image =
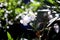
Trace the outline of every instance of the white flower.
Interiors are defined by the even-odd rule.
[[[59,17],[59,14],[56,14],[54,15]]]
[[[31,20],[34,21],[36,16],[31,16]]]
[[[26,15],[21,15],[22,20]]]
[[[48,12],[48,15],[52,14],[51,13],[50,9]]]
[[[13,22],[9,21],[8,23],[11,25],[13,25]]]
[[[31,27],[33,24],[34,23],[30,23]]]
[[[20,1],[18,1],[18,4],[20,4]]]
[[[54,17],[51,15],[49,15],[48,18],[51,19]]]
[[[20,20],[20,23],[24,24],[22,25],[26,25],[31,21],[30,17],[26,16],[21,19],[23,20]]]
[[[6,12],[4,16],[6,19],[8,15]]]
[[[22,13],[21,13],[15,17],[15,20],[19,18],[21,15],[22,17]]]
[[[7,29],[9,29],[9,26],[7,26]]]
[[[19,18],[19,16],[16,16],[15,20]]]
[[[23,20],[27,21],[28,24],[31,20],[31,18],[27,16],[26,15],[23,19]]]
[[[3,7],[3,3],[0,3],[0,7]]]
[[[9,10],[3,9],[7,12],[5,13],[11,13],[12,11],[13,10],[7,11]]]
[[[23,0],[19,0],[17,4],[20,4],[22,1]]]
[[[9,13],[8,9],[7,11],[6,9],[6,13]]]
[[[52,6],[52,8],[58,8],[56,6]]]
[[[25,10],[27,11],[25,12],[21,15],[21,18],[20,23],[21,23],[26,26],[26,25],[32,21],[34,21],[36,17],[37,13],[38,12],[33,13],[33,11],[29,10],[30,11]]]
[[[6,23],[8,23],[8,18],[6,18]]]
[[[31,21],[30,17],[26,16],[22,19],[22,20],[27,23],[29,23]]]
[[[4,7],[1,5],[0,3],[0,7]]]
[[[27,26],[28,23],[24,23],[27,21],[21,20],[20,19],[20,23],[24,25],[25,26]]]
[[[35,12],[35,15],[37,15],[37,12]]]
[[[4,6],[7,6],[8,5],[6,1],[4,4]]]
[[[27,40],[29,39],[23,38],[22,38],[19,40],[24,40],[22,39]]]
[[[34,14],[30,9],[29,14]]]
[[[34,2],[34,0],[29,0],[32,2]]]
[[[36,14],[32,13],[34,12],[29,12],[28,16],[30,17],[32,21],[34,21],[36,17]]]
[[[21,21],[19,22],[23,24],[23,20],[19,20]]]
[[[11,13],[13,11],[11,10],[9,11],[6,9],[3,10],[7,12],[5,13]]]
[[[59,31],[59,26],[56,22],[54,25],[55,32],[58,33]]]
[[[24,6],[21,6],[22,9],[24,9]]]

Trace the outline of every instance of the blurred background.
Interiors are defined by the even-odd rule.
[[[48,37],[49,29],[51,27],[47,27],[48,23],[50,22],[48,21],[56,17],[58,17],[59,19],[60,15],[60,1],[58,0],[0,0],[0,40],[48,40],[49,35]]]

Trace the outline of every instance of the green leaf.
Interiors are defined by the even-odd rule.
[[[36,9],[42,6],[43,5],[39,2],[34,2],[30,4],[31,5],[29,6],[34,8],[31,10],[35,11],[38,10]]]
[[[1,14],[3,12],[5,11],[2,9],[0,9]]]
[[[13,2],[13,5],[16,6],[17,6],[17,2]]]
[[[0,2],[5,2],[5,0],[0,0]]]
[[[13,39],[8,31],[7,34],[8,40],[13,40]]]
[[[2,9],[0,9],[0,16],[4,16],[3,15],[4,10]]]
[[[24,11],[20,8],[16,8],[15,11],[15,13],[20,13]]]
[[[56,2],[53,0],[46,0],[49,2],[53,4]]]
[[[33,2],[35,3],[31,3],[30,6],[40,6],[40,3],[38,2]]]

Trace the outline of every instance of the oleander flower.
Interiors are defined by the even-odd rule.
[[[31,18],[27,16],[24,17],[24,18],[20,20],[20,23],[24,24],[22,25],[27,25],[31,20]]]
[[[3,3],[0,3],[0,7],[3,7]]]
[[[27,12],[25,14],[21,15],[21,18],[20,23],[21,23],[26,26],[26,25],[32,21],[34,21],[36,18],[37,13],[36,12],[34,13],[31,11]]]

